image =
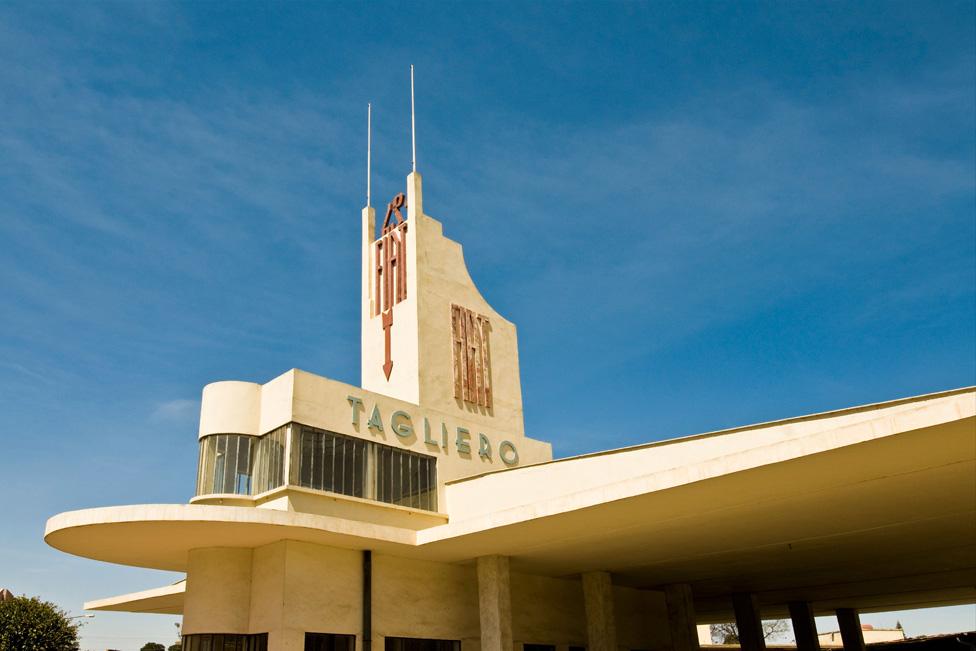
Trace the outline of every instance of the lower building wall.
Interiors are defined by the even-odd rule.
[[[373,556],[373,615],[374,649],[383,650],[385,637],[413,637],[460,640],[465,651],[480,649],[480,623],[478,599],[477,572],[474,565],[457,565],[411,560],[379,554]]]
[[[362,651],[362,552],[291,541],[282,541],[253,550],[224,548],[191,551],[187,580],[183,629],[184,633],[268,633],[268,651],[303,651],[305,632],[348,634],[357,637],[357,651]],[[374,553],[372,561],[372,649],[382,651],[386,636],[460,640],[464,651],[480,651],[480,617],[476,566],[422,561]],[[586,618],[581,581],[577,578],[554,578],[515,572],[511,573],[512,633],[516,651],[525,643],[556,645],[558,651],[567,651],[569,646],[587,646]],[[614,586],[615,618],[619,650],[670,651],[670,643],[663,594]]]
[[[513,639],[518,650],[521,643],[568,645],[586,645],[586,621],[581,581],[559,579],[513,572],[511,576],[512,624]]]
[[[219,632],[224,633],[248,633],[250,625],[249,621],[252,569],[252,550],[237,548],[212,548],[191,551],[189,555],[186,589],[184,600],[184,616],[182,632],[186,634]]]

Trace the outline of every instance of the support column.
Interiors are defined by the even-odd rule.
[[[788,606],[796,645],[798,651],[820,651],[820,647],[814,615],[809,602],[789,602]]]
[[[836,610],[836,617],[838,622],[843,644],[844,651],[865,651],[865,645],[863,639],[863,635],[858,611],[850,608],[841,608]]]
[[[513,651],[509,558],[502,556],[478,557],[477,564],[478,586],[481,635],[481,651]]]
[[[614,605],[611,576],[606,572],[590,572],[582,575],[583,588],[588,640],[588,651],[617,651]]]
[[[696,623],[696,617],[691,586],[686,584],[676,584],[665,587],[664,592],[673,651],[699,651],[700,647]]]
[[[742,651],[765,651],[765,643],[758,601],[755,595],[744,593],[733,594],[733,606],[739,635],[740,647]]]

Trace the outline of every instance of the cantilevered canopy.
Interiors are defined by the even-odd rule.
[[[976,601],[976,391],[967,389],[575,459],[454,483],[448,495],[452,506],[451,524],[417,533],[420,538],[441,537],[430,545],[449,555],[510,554],[514,568],[555,576],[598,570],[611,571],[616,583],[651,589],[674,583],[691,583],[701,621],[730,619],[732,592],[756,592],[767,616],[784,614],[789,600],[809,600],[820,613],[841,606],[883,610]]]
[[[84,604],[84,610],[115,611],[166,614],[183,614],[183,601],[186,584],[184,579],[173,584],[153,589],[90,601]]]
[[[701,622],[731,618],[730,594],[742,591],[757,593],[765,616],[784,614],[788,600],[808,600],[820,613],[842,605],[869,611],[976,601],[976,389],[965,389],[558,461],[455,482],[447,486],[448,524],[414,530],[340,518],[255,508],[193,505],[118,507],[61,514],[48,522],[46,541],[61,550],[106,561],[172,570],[185,570],[188,549],[204,547],[258,547],[284,538],[461,564],[491,553],[511,556],[513,569],[561,577],[599,569],[612,572],[616,583],[651,589],[674,583],[691,583]]]

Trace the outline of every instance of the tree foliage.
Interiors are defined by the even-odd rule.
[[[712,624],[710,628],[711,636],[713,643],[724,644],[739,644],[739,634],[736,622],[726,623]],[[790,629],[787,620],[762,620],[762,627],[764,640],[769,640],[771,637],[785,633]]]
[[[41,601],[38,597],[19,596],[0,603],[0,651],[79,651],[78,625],[69,620],[65,612],[50,602]]]
[[[141,649],[141,651],[166,651],[166,647],[162,644],[155,642],[147,642]]]
[[[182,651],[182,646],[181,642],[177,642],[169,647],[167,651]]]

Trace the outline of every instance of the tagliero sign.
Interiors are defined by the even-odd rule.
[[[425,444],[447,453],[452,445],[460,456],[471,456],[476,445],[479,458],[493,462],[494,450],[491,439],[483,433],[478,433],[476,441],[469,429],[462,426],[450,428],[442,420],[439,430],[433,428],[428,417],[422,417],[423,440]],[[384,420],[378,404],[374,404],[365,425],[372,433],[385,436],[387,427],[395,434],[402,443],[408,443],[418,436],[412,415],[402,410],[391,412],[388,422]],[[519,458],[517,448],[512,442],[505,440],[497,446],[497,455],[506,466],[514,466],[518,464]],[[365,415],[367,410],[363,399],[353,396],[346,396],[351,406],[351,423],[358,432],[361,422],[361,414]]]

